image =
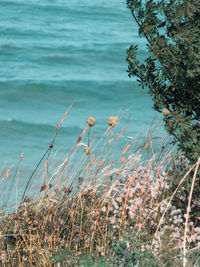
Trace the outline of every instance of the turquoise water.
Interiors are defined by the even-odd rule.
[[[106,121],[108,116],[116,115],[121,109],[121,115],[128,107],[129,109],[124,116],[123,121],[129,117],[130,128],[126,131],[128,136],[134,136],[148,127],[152,121],[155,114],[152,108],[152,101],[149,95],[137,86],[137,82],[133,79],[128,78],[127,72],[126,51],[131,44],[138,43],[140,48],[140,57],[145,56],[144,41],[138,37],[137,26],[133,20],[129,11],[126,7],[126,1],[106,0],[95,1],[87,0],[74,0],[70,1],[62,0],[5,0],[0,0],[0,7],[0,98],[0,166],[14,166],[18,161],[22,152],[24,153],[22,169],[31,171],[47,147],[55,131],[55,127],[59,122],[70,103],[74,104],[60,130],[56,143],[56,150],[68,152],[73,145],[85,126],[87,117],[92,115],[97,120],[94,132],[97,138],[107,129]],[[22,175],[24,183],[28,177]]]

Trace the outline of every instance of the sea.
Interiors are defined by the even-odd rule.
[[[147,55],[145,39],[138,36],[138,27],[126,5],[126,0],[102,0],[96,1],[84,0],[0,0],[0,168],[1,180],[5,180],[8,175],[14,176],[20,158],[23,152],[23,158],[20,164],[19,191],[22,192],[31,173],[48,147],[55,133],[56,127],[71,104],[73,104],[59,130],[54,147],[54,151],[58,151],[63,155],[68,155],[76,142],[77,137],[81,134],[86,125],[87,118],[92,115],[96,120],[96,124],[91,133],[97,140],[108,129],[107,120],[108,116],[119,116],[119,125],[129,125],[128,129],[123,133],[124,143],[128,137],[133,137],[145,132],[152,123],[156,114],[152,107],[153,103],[149,94],[138,85],[136,78],[129,78],[127,71],[126,53],[131,44],[139,46],[138,57],[143,60]],[[13,171],[6,176],[8,169]],[[116,149],[116,154],[121,152]]]

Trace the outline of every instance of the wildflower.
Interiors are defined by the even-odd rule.
[[[170,111],[166,108],[163,108],[162,112],[164,116],[169,116],[170,115]]]
[[[40,223],[36,220],[34,220],[33,223],[34,226],[36,226]]]
[[[116,201],[120,203],[121,203],[123,199],[122,198],[121,196],[120,196],[116,198]]]
[[[115,224],[116,222],[116,218],[115,217],[111,217],[110,220],[110,221],[111,224]]]
[[[4,263],[6,262],[6,255],[3,251],[0,257],[0,258],[3,264]]]
[[[58,221],[58,226],[63,226],[64,224],[64,220],[60,219],[62,220]]]
[[[88,117],[87,122],[87,123],[90,127],[95,126],[96,121],[93,117]]]
[[[112,127],[116,126],[118,123],[118,118],[116,117],[109,117],[107,121],[108,125]]]
[[[91,216],[93,221],[97,219],[98,213],[98,212],[93,211],[91,215],[93,216]]]
[[[179,222],[178,219],[175,219],[174,222],[174,224],[177,224]]]
[[[197,233],[200,233],[200,227],[197,227],[193,230]]]
[[[104,247],[99,247],[97,248],[98,252],[99,252],[103,253]]]
[[[190,237],[188,237],[188,242],[191,243],[193,242],[193,239]]]
[[[111,201],[115,209],[119,209],[119,207],[114,199],[111,200]]]
[[[113,207],[111,205],[109,208],[109,211],[113,211]]]
[[[23,259],[22,257],[23,261],[27,261],[28,259],[28,257],[23,256]]]
[[[102,212],[106,212],[106,208],[105,205],[102,209]]]

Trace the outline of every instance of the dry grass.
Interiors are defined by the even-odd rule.
[[[36,170],[31,175],[19,206],[10,214],[2,214],[0,229],[0,266],[58,266],[53,263],[52,255],[56,252],[68,250],[76,259],[69,257],[65,259],[65,266],[78,266],[79,256],[88,254],[96,259],[108,256],[116,256],[112,249],[113,243],[117,243],[124,239],[124,231],[138,241],[134,246],[135,251],[141,253],[150,250],[160,266],[190,266],[190,260],[186,257],[191,253],[200,249],[200,233],[199,220],[190,221],[189,213],[192,199],[192,191],[195,184],[195,175],[194,177],[188,204],[184,212],[171,203],[177,191],[182,192],[182,182],[189,176],[190,169],[183,178],[176,189],[172,191],[172,181],[167,171],[174,160],[173,153],[163,138],[147,134],[145,138],[132,139],[124,146],[119,159],[112,159],[112,150],[124,137],[125,125],[115,136],[113,129],[114,125],[110,125],[100,140],[95,143],[92,137],[92,125],[87,125],[77,140],[69,155],[58,165],[51,169],[52,163],[50,157],[52,148],[60,126],[63,121],[56,127],[56,135],[44,156],[45,161],[43,175],[44,182],[38,193],[31,197],[27,195],[28,186],[32,179]],[[130,250],[127,248],[121,261],[122,265],[126,262]],[[9,172],[3,174],[2,183],[9,178]],[[137,266],[141,266],[144,259],[136,260]],[[196,168],[196,173],[199,166],[199,162],[190,168]],[[191,266],[199,266],[193,262]],[[108,263],[106,266],[115,266]],[[41,164],[41,160],[37,167]],[[131,243],[131,239],[127,242]]]

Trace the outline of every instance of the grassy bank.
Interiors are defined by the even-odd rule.
[[[136,138],[127,137],[124,145],[118,158],[114,157],[116,147],[125,137],[126,124],[117,133],[118,117],[108,118],[108,127],[100,140],[95,141],[93,137],[93,127],[95,127],[95,121],[92,117],[87,120],[87,124],[71,151],[57,166],[51,158],[55,140],[59,129],[67,113],[57,126],[55,135],[48,149],[29,179],[20,204],[13,208],[11,213],[2,213],[0,229],[0,266],[7,266],[200,266],[200,229],[198,216],[189,216],[197,209],[199,204],[192,201],[192,186],[190,197],[184,198],[184,183],[192,173],[194,187],[198,168],[199,162],[192,166],[180,155],[176,156],[169,143],[162,136],[157,136],[155,131],[149,131],[145,136]],[[28,188],[32,183],[39,168],[41,175],[38,179],[42,181],[39,191],[33,195],[28,193]],[[5,172],[2,177],[2,183],[9,178],[9,173]],[[186,203],[180,207],[180,202]]]

